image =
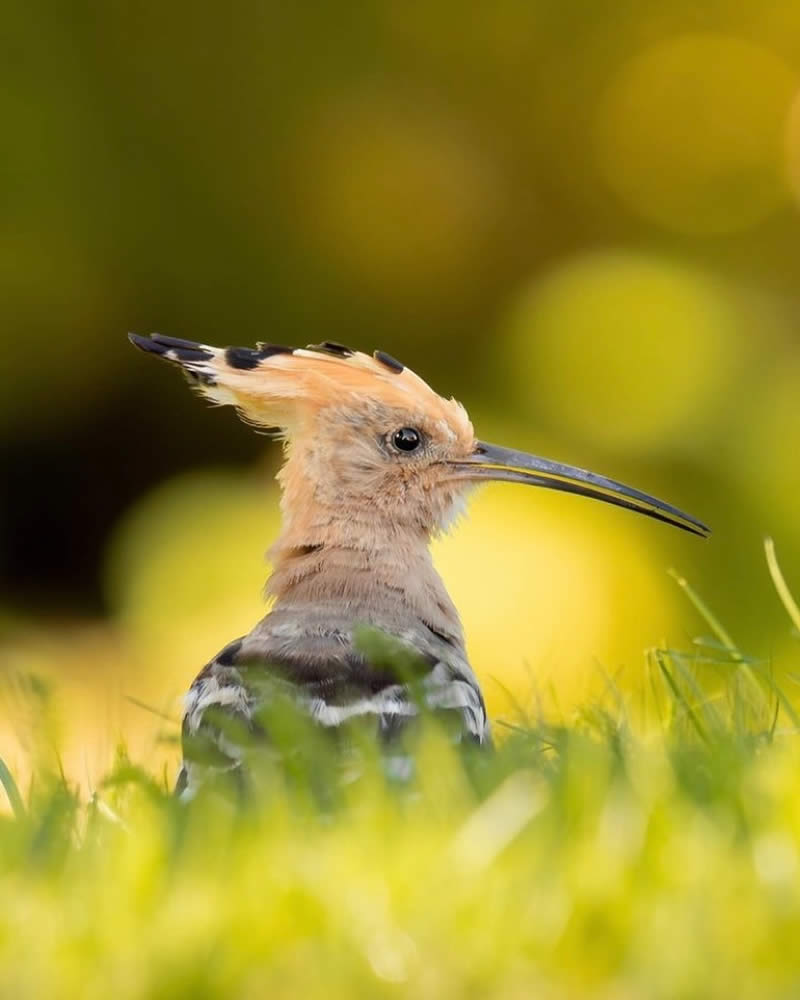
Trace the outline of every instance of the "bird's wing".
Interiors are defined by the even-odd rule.
[[[458,714],[461,727],[456,732],[480,743],[489,741],[488,722],[479,684],[459,646],[451,644],[420,621],[407,621],[403,624],[355,626],[349,618],[337,617],[336,609],[327,609],[325,614],[315,614],[316,608],[289,612],[273,610],[243,641],[237,656],[242,663],[270,664],[271,670],[295,688],[299,705],[320,725],[333,728],[359,716],[376,718],[384,736],[398,730],[404,720],[428,710],[436,714]]]
[[[351,637],[329,628],[323,642],[314,645],[295,633],[287,644],[288,631],[278,623],[278,636],[272,635],[263,625],[248,636],[229,644],[199,673],[186,696],[183,726],[183,763],[175,793],[190,798],[202,777],[216,772],[239,772],[249,743],[268,737],[268,714],[274,700],[283,697],[314,723],[326,730],[343,730],[356,719],[374,721],[376,734],[385,747],[390,749],[410,721],[426,711],[438,717],[446,716],[455,720],[454,737],[481,744],[490,742],[487,714],[479,686],[467,664],[457,658],[437,658],[429,649],[416,658],[403,678],[386,666],[371,664],[365,655],[353,648]]]

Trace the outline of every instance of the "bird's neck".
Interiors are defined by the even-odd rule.
[[[351,615],[351,619],[386,628],[419,622],[463,649],[463,631],[457,611],[432,561],[426,535],[399,526],[376,524],[374,516],[350,512],[346,518],[341,512],[319,510],[313,518],[285,519],[283,532],[269,552],[274,571],[267,584],[267,593],[274,598],[274,610],[328,607],[336,616]]]

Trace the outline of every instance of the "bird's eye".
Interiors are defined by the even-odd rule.
[[[420,432],[414,428],[409,427],[405,427],[395,431],[392,435],[392,443],[398,449],[405,452],[411,452],[415,450],[420,446],[422,439]]]

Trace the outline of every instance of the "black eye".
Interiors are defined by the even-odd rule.
[[[408,427],[404,427],[394,432],[392,436],[392,442],[396,448],[402,451],[409,452],[416,450],[422,442],[421,433],[414,428]]]

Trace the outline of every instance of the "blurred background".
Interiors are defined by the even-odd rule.
[[[154,332],[217,344],[337,340],[362,349],[383,348],[468,406],[481,437],[595,469],[671,500],[714,526],[709,543],[602,505],[539,491],[497,485],[478,495],[469,520],[435,552],[464,620],[472,654],[496,716],[546,696],[566,710],[613,679],[635,693],[642,684],[645,648],[664,642],[685,648],[704,627],[666,570],[674,566],[702,593],[743,648],[791,672],[793,640],[764,568],[762,538],[772,533],[789,581],[800,585],[800,5],[780,0],[675,0],[671,3],[498,0],[488,3],[167,4],[118,2],[61,4],[31,0],[7,7],[2,39],[0,237],[0,668],[9,681],[1,704],[0,753],[15,766],[42,727],[20,725],[47,710],[69,773],[92,782],[122,739],[141,760],[169,763],[180,695],[209,656],[263,615],[264,552],[278,530],[274,477],[280,450],[223,410],[214,412],[191,395],[176,372],[133,351],[124,334]]]

